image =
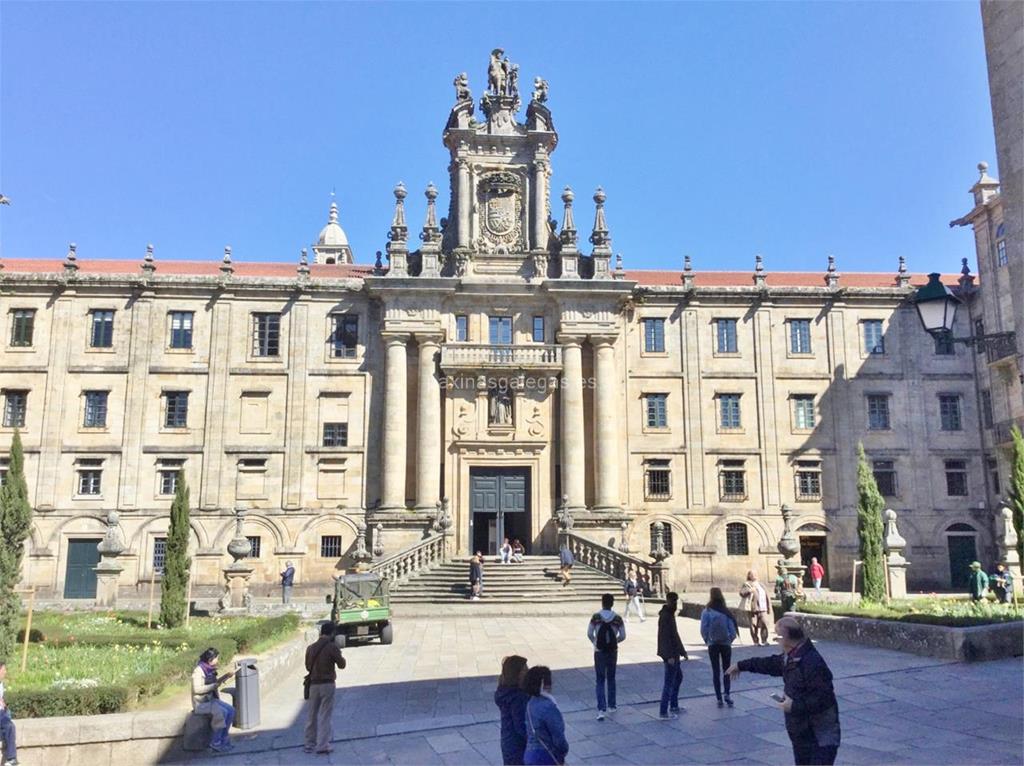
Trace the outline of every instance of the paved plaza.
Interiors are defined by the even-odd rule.
[[[547,664],[555,670],[553,692],[565,716],[570,747],[568,763],[629,764],[710,763],[749,764],[793,763],[780,712],[768,704],[768,693],[781,688],[781,680],[744,673],[734,687],[735,709],[717,709],[711,684],[710,667],[695,620],[678,620],[691,660],[684,664],[683,705],[687,711],[677,721],[657,721],[662,665],[655,655],[656,619],[629,622],[627,640],[620,648],[618,679],[619,710],[606,721],[596,721],[591,648],[585,637],[587,617],[571,617],[459,617],[444,619],[408,619],[396,624],[395,643],[387,648],[378,644],[346,648],[348,669],[341,671],[334,717],[335,750],[331,756],[305,755],[302,750],[301,668],[295,667],[293,684],[264,693],[261,728],[235,735],[235,754],[203,757],[191,762],[227,766],[250,764],[500,764],[498,712],[491,698],[502,656],[520,652],[533,664]],[[835,675],[844,737],[837,764],[1022,764],[1022,661],[1017,659],[967,665],[948,663],[921,656],[843,644],[818,644]],[[766,653],[752,646],[745,630],[733,653],[736,659]]]

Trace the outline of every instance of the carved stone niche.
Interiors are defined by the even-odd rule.
[[[517,174],[506,171],[498,171],[486,175],[479,181],[477,189],[480,228],[481,234],[479,241],[480,248],[486,252],[510,253],[524,250],[522,226],[522,209],[523,203],[520,180]]]

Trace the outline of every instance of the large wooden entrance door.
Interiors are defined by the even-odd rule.
[[[974,535],[948,535],[947,539],[950,570],[950,585],[955,590],[967,590],[971,562],[977,559],[977,552],[976,539]]]
[[[481,551],[489,555],[496,555],[503,538],[520,539],[528,552],[530,547],[529,488],[529,471],[525,468],[481,468],[470,470],[470,538],[473,552]]]
[[[64,598],[71,599],[92,599],[96,597],[97,583],[95,568],[100,563],[100,557],[97,545],[101,542],[101,538],[94,539],[73,539],[68,541],[68,550],[64,589]]]

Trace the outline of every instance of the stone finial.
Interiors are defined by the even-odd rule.
[[[830,253],[827,257],[827,267],[825,277],[825,282],[828,287],[833,288],[838,286],[839,276],[836,265],[835,256]]]
[[[883,514],[885,522],[885,529],[884,548],[886,553],[900,555],[906,546],[906,541],[900,534],[897,527],[897,515],[895,511],[891,509],[886,509]]]
[[[684,255],[684,263],[682,277],[682,281],[685,288],[689,289],[693,287],[694,281],[694,271],[691,256],[687,254],[688,255]]]
[[[300,252],[300,257],[297,272],[300,278],[304,278],[310,276],[310,268],[308,262],[308,254],[306,248],[302,248]]]
[[[151,244],[147,244],[144,258],[141,265],[141,268],[144,273],[151,276],[156,269],[154,255],[154,246]]]
[[[234,273],[234,269],[232,261],[232,248],[229,246],[225,246],[220,271],[223,277],[229,277]]]
[[[403,182],[399,182],[394,188],[393,192],[396,201],[393,219],[388,238],[390,242],[397,243],[403,243],[407,241],[407,230],[404,207],[404,200],[408,194]]]
[[[438,196],[438,188],[430,181],[424,193],[427,200],[427,209],[425,221],[420,237],[425,242],[433,242],[440,239],[440,229],[437,223],[436,208],[436,200]]]
[[[652,526],[652,535],[650,556],[656,560],[659,564],[671,555],[671,552],[667,550],[664,544],[664,523],[656,520]]]
[[[64,271],[72,273],[77,272],[78,268],[77,257],[76,253],[77,245],[74,243],[69,243],[68,247],[68,251],[63,264]]]
[[[604,207],[606,199],[606,194],[600,186],[595,191],[593,197],[596,207],[594,225],[589,240],[594,246],[594,252],[604,254],[606,251],[610,256],[610,249],[611,239],[605,216]]]
[[[961,276],[958,281],[960,287],[964,290],[969,290],[973,285],[975,276],[971,275],[970,268],[968,264],[968,260],[965,256],[962,260]]]
[[[616,279],[625,279],[625,273],[623,263],[623,258],[621,253],[617,253],[615,261],[615,270],[613,276]]]
[[[1000,184],[998,180],[988,175],[988,163],[983,161],[978,163],[977,167],[979,174],[979,178],[970,190],[973,196],[976,205],[981,205],[986,203],[998,192]]]
[[[114,510],[110,510],[106,517],[106,531],[103,540],[98,544],[97,548],[101,555],[108,557],[115,558],[125,551],[125,546],[124,538],[119,527],[119,514]]]
[[[570,187],[566,186],[561,195],[564,206],[563,220],[561,231],[559,238],[563,248],[567,246],[575,249],[577,242],[577,232],[574,221],[573,209],[574,193]]]
[[[383,263],[382,251],[377,250],[375,254],[374,273],[376,275],[382,275],[384,270]]]
[[[251,543],[244,533],[244,521],[247,511],[242,508],[236,508],[235,513],[235,534],[229,542],[227,546],[228,553],[232,556],[233,562],[236,566],[243,559],[251,555]]]
[[[378,522],[373,529],[373,535],[372,552],[374,557],[380,557],[384,554],[383,537],[383,523]]]
[[[777,550],[788,560],[794,558],[800,551],[800,547],[799,542],[792,532],[792,521],[793,511],[788,505],[783,504],[780,510],[783,520],[784,527],[782,535],[777,544]]]
[[[908,270],[906,266],[906,260],[904,256],[900,255],[898,259],[897,286],[901,288],[905,288],[909,286],[910,278]]]
[[[1004,504],[999,508],[999,517],[997,544],[1000,563],[1004,563],[1012,570],[1020,571],[1020,561],[1018,547],[1018,536],[1013,523],[1013,512],[1011,508]],[[1015,583],[1015,588],[1019,593],[1020,585]]]
[[[766,285],[766,276],[762,256],[758,253],[755,257],[755,268],[753,278],[754,284],[757,286],[762,287]]]

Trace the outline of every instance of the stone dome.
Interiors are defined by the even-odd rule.
[[[332,202],[330,206],[329,219],[328,223],[321,230],[317,241],[317,245],[331,247],[340,247],[349,245],[347,237],[344,231],[338,222],[338,208],[336,202]]]

